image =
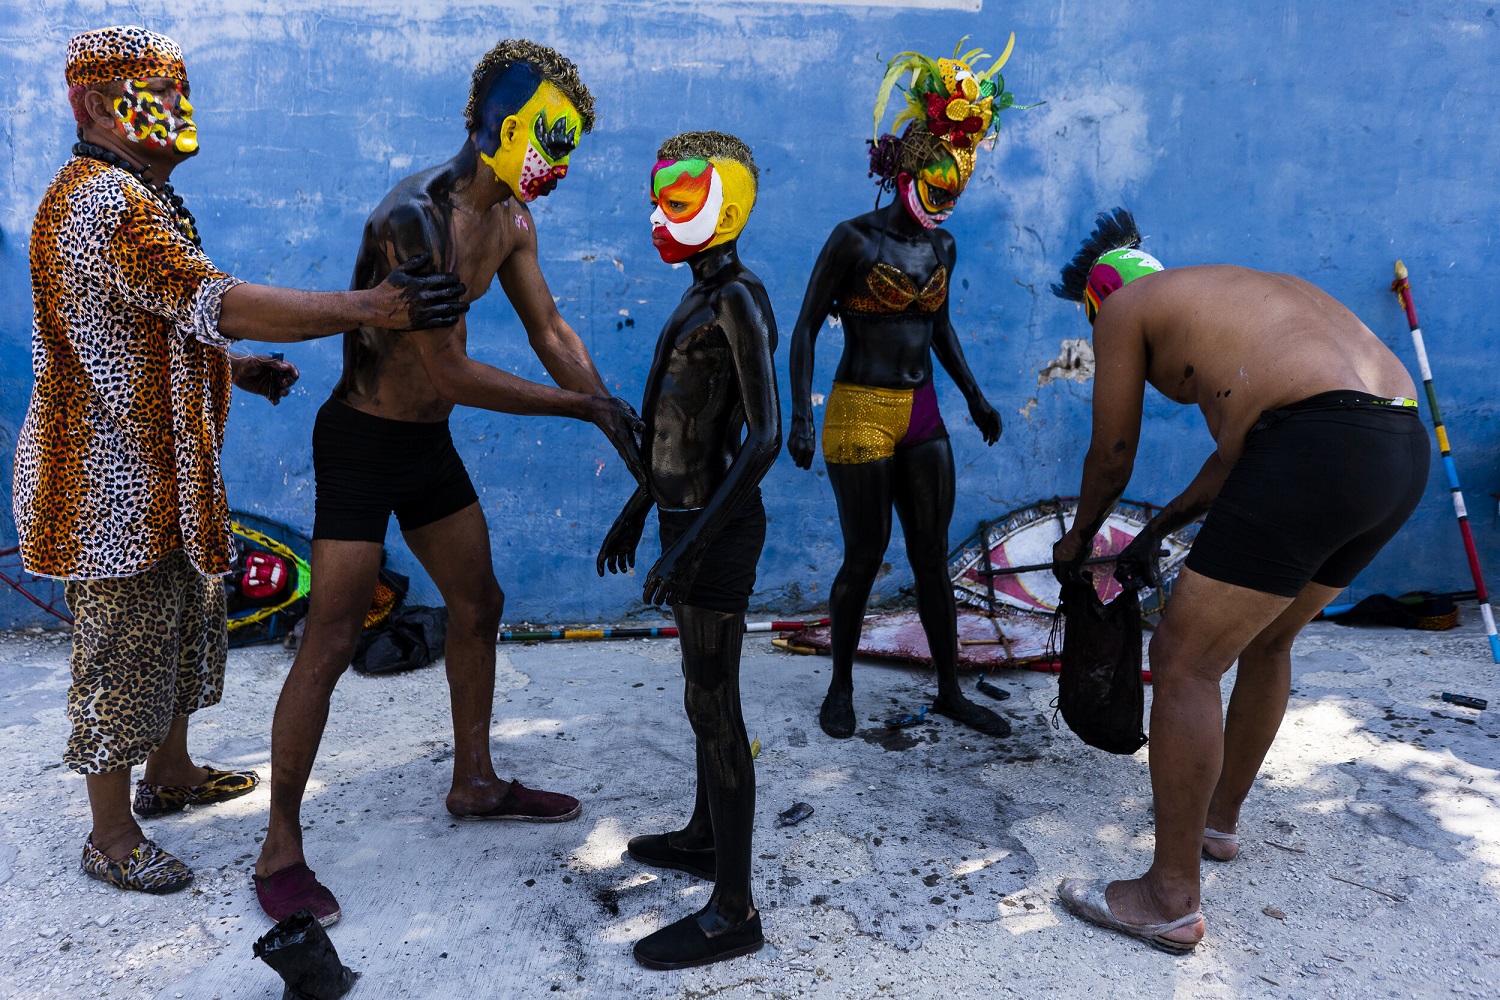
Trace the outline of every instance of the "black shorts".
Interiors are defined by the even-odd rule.
[[[316,485],[314,539],[384,542],[390,513],[394,512],[403,531],[410,531],[449,516],[476,502],[478,497],[453,443],[447,422],[403,422],[368,414],[331,397],[319,410],[313,433],[313,456]]]
[[[1283,597],[1296,597],[1307,583],[1346,588],[1400,528],[1422,497],[1429,477],[1430,443],[1416,408],[1385,403],[1365,393],[1342,391],[1319,394],[1281,409],[1264,411],[1246,438],[1244,450],[1212,506],[1184,565],[1211,579]]]
[[[700,568],[687,596],[676,602],[717,612],[742,614],[747,610],[766,533],[767,520],[759,491],[747,500],[717,535],[700,563]],[[663,552],[685,535],[702,512],[658,510],[660,538]]]

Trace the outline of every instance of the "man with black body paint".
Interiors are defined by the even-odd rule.
[[[397,339],[367,326],[346,334],[344,376],[319,414],[313,438],[317,493],[313,548],[313,583],[306,633],[278,703],[273,729],[271,816],[256,870],[257,895],[267,914],[278,921],[306,906],[326,925],[339,919],[340,905],[306,866],[299,818],[301,801],[326,721],[333,687],[348,666],[375,588],[389,515],[394,510],[410,548],[437,584],[450,614],[445,654],[455,738],[454,771],[445,806],[456,818],[559,822],[577,817],[582,806],[571,796],[534,790],[496,776],[490,750],[496,636],[505,598],[494,576],[487,522],[447,429],[447,418],[457,404],[510,413],[570,417],[595,423],[638,475],[636,434],[641,424],[629,405],[609,395],[581,341],[559,314],[539,267],[535,229],[526,203],[550,192],[567,172],[570,153],[593,123],[592,98],[573,64],[551,49],[526,41],[503,41],[482,59],[474,73],[466,119],[470,134],[460,152],[446,163],[403,180],[384,198],[366,224],[354,276],[356,289],[378,284],[397,262],[420,252],[465,279],[468,301],[480,298],[496,276],[556,387],[533,383],[468,357],[466,322]]]
[[[777,329],[764,285],[738,261],[736,241],[755,202],[757,171],[749,150],[739,139],[717,132],[688,132],[663,143],[652,176],[653,242],[666,263],[688,262],[695,280],[661,332],[643,400],[645,477],[612,526],[598,554],[597,571],[625,572],[631,565],[650,507],[658,506],[663,553],[645,578],[644,600],[671,605],[680,636],[687,712],[697,744],[697,791],[693,815],[683,830],[632,838],[628,853],[643,864],[674,869],[716,880],[706,907],[636,942],[635,957],[647,967],[673,970],[751,953],[763,945],[761,922],[750,895],[751,849],[755,796],[754,768],[741,712],[738,677],[745,615],[767,526],[758,485],[780,452],[780,409],[773,360]]]

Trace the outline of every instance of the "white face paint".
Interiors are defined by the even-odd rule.
[[[659,203],[653,212],[650,219],[653,229],[664,227],[675,242],[685,247],[699,247],[712,239],[721,215],[724,202],[723,186],[719,171],[710,169],[711,174],[709,191],[704,204],[692,217],[682,221],[671,221]]]

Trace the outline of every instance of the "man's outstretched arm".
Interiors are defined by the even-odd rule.
[[[498,275],[501,285],[527,332],[530,345],[554,381],[563,388],[582,393],[609,395],[582,340],[559,313],[539,265],[535,230],[527,227],[524,236],[499,269]]]
[[[224,292],[217,329],[227,338],[268,342],[297,342],[337,334],[359,326],[391,330],[410,330],[452,326],[469,308],[462,298],[466,289],[454,273],[420,274],[431,265],[431,258],[424,255],[406,261],[395,269],[375,288],[363,290],[316,292],[242,283]]]

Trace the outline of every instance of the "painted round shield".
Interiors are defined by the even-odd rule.
[[[1010,608],[1042,614],[1053,614],[1059,601],[1059,585],[1052,572],[1052,548],[1075,518],[1076,498],[1055,498],[1015,510],[993,521],[982,522],[977,532],[951,552],[948,562],[956,600],[963,605],[991,612]],[[1101,600],[1107,602],[1122,591],[1113,577],[1113,557],[1123,550],[1160,508],[1124,499],[1118,503],[1095,538],[1089,564]],[[1159,614],[1199,526],[1194,524],[1166,536],[1161,543],[1168,553],[1160,559],[1162,586],[1159,592],[1151,589],[1141,591],[1142,616]]]

